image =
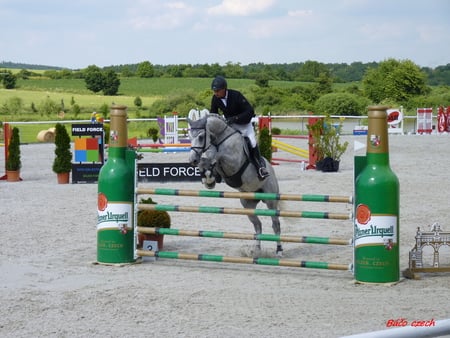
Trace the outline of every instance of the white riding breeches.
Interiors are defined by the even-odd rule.
[[[239,131],[243,136],[248,138],[250,141],[252,148],[254,148],[257,144],[254,130],[253,125],[252,123],[244,124],[237,124],[233,123],[231,126],[235,129]]]

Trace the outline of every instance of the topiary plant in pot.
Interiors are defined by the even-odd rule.
[[[259,146],[261,154],[261,156],[265,158],[270,162],[272,159],[272,138],[271,136],[268,128],[262,128],[259,135]]]
[[[156,234],[146,234],[139,231],[139,227],[146,228],[144,227],[163,228],[170,228],[171,222],[170,216],[167,211],[151,210],[139,210],[137,215],[138,235],[138,239],[139,247],[142,247],[143,241],[146,240],[158,241],[158,250],[163,250],[163,243],[164,235]],[[140,200],[140,204],[158,204],[150,198]]]
[[[72,166],[72,154],[70,150],[71,145],[70,144],[71,140],[64,125],[58,122],[55,127],[55,156],[52,168],[58,177],[58,183],[69,183],[69,179]]]
[[[8,182],[15,182],[20,181],[20,170],[22,165],[21,161],[20,142],[20,136],[19,129],[16,127],[12,128],[12,134],[8,146],[8,152],[6,160],[6,177]]]

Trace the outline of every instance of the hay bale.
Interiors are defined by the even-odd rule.
[[[54,142],[55,137],[55,133],[51,131],[47,130],[41,130],[38,134],[37,136],[37,140],[40,142],[48,142],[46,143]]]

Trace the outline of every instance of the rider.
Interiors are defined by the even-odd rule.
[[[240,132],[243,136],[248,138],[251,144],[250,153],[250,159],[257,169],[258,176],[261,180],[264,179],[270,175],[265,166],[264,159],[261,157],[254,130],[251,120],[255,115],[253,108],[241,92],[227,88],[227,82],[225,78],[221,76],[217,76],[212,80],[211,88],[214,92],[212,99],[210,113],[218,114],[219,109],[223,112],[228,124]]]

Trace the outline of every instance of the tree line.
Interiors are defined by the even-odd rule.
[[[335,83],[361,82],[367,70],[377,68],[383,62],[373,62],[365,63],[361,62],[343,63],[322,63],[315,61],[309,60],[304,62],[275,64],[255,63],[244,65],[237,63],[227,62],[224,66],[217,63],[209,64],[154,65],[149,61],[145,61],[135,64],[115,65],[99,68],[104,71],[112,70],[122,77],[168,77],[211,78],[219,74],[223,75],[229,78],[254,79],[262,78],[270,80],[312,82],[322,73],[329,74]],[[84,69],[72,69],[58,67],[7,62],[0,62],[0,68],[22,69],[17,75],[23,78],[30,76],[43,76],[54,79],[69,78],[83,78],[85,72],[90,66]],[[450,63],[446,65],[441,65],[434,68],[428,67],[418,67],[426,76],[427,85],[433,86],[444,85],[450,85]],[[31,72],[29,70],[44,70],[44,74]]]
[[[104,95],[117,95],[121,78],[131,77],[148,78],[212,78],[217,75],[235,79],[252,79],[256,85],[243,89],[244,93],[260,113],[274,112],[283,113],[314,112],[318,114],[343,115],[360,115],[366,111],[366,107],[371,104],[385,104],[391,106],[403,106],[407,109],[414,110],[418,107],[450,106],[450,64],[427,71],[409,60],[388,59],[379,63],[370,63],[366,64],[355,62],[350,65],[338,64],[329,65],[313,61],[292,64],[266,65],[261,63],[244,66],[230,62],[222,66],[218,64],[206,65],[185,65],[159,66],[147,61],[134,65],[123,65],[100,68],[94,64],[80,70],[59,69],[49,69],[40,74],[28,69],[22,69],[15,74],[8,70],[0,73],[5,88],[14,88],[16,78],[26,79],[31,77],[42,76],[53,79],[84,79],[87,89],[95,93],[103,92]],[[154,116],[163,115],[174,111],[183,112],[197,106],[209,107],[210,95],[207,90],[200,93],[188,92],[176,93],[155,101],[149,109]],[[274,80],[295,81],[299,83],[292,87],[286,88],[269,85]],[[437,72],[441,75],[432,77],[439,85],[430,86],[430,75]],[[135,104],[138,110],[143,106],[140,97],[136,97]],[[348,83],[340,87],[333,86],[334,83]]]

